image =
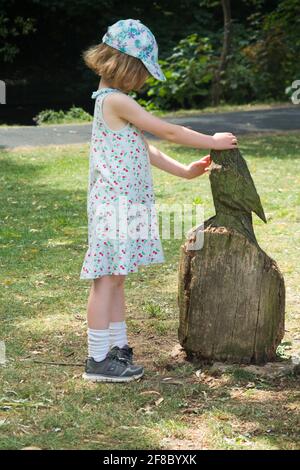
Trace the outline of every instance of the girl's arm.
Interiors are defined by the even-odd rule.
[[[206,156],[199,161],[193,162],[189,165],[185,165],[173,159],[146,141],[148,148],[150,161],[152,165],[173,175],[188,179],[192,179],[193,178],[201,175],[206,172],[211,162],[210,154]]]
[[[148,112],[133,99],[129,96],[123,93],[111,93],[106,99],[108,102],[111,112],[117,116],[133,124],[137,127],[154,135],[162,139],[179,144],[196,148],[221,150],[225,149],[237,148],[237,138],[231,133],[217,133],[212,136],[199,133],[186,127],[170,123],[155,116]]]

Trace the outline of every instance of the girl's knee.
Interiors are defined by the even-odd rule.
[[[102,277],[97,279],[95,284],[97,285],[98,284],[106,285],[106,287],[111,288],[118,287],[122,287],[124,284],[126,276],[124,275],[107,275],[106,276],[102,276]]]
[[[126,276],[124,275],[111,275],[110,277],[112,278],[111,281],[112,284],[117,287],[122,287],[124,284]]]

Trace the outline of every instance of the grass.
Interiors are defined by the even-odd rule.
[[[175,111],[157,111],[153,113],[160,117],[171,118],[188,117],[195,116],[203,114],[232,112],[241,111],[252,111],[264,109],[271,109],[289,106],[291,106],[291,102],[256,102],[258,103],[252,102],[254,103],[240,104],[222,104],[218,106],[209,106],[201,108],[190,109],[188,110],[184,109],[180,109]]]
[[[86,247],[86,195],[88,168],[88,145],[1,150],[1,328],[0,339],[5,340],[8,361],[5,367],[0,366],[1,381],[0,404],[0,449],[20,449],[27,446],[35,446],[45,449],[248,449],[299,449],[299,383],[294,376],[265,381],[236,367],[217,377],[211,375],[207,366],[188,364],[180,354],[174,357],[177,345],[178,312],[176,303],[178,254],[181,240],[164,241],[166,264],[141,269],[139,273],[129,276],[126,282],[129,340],[135,349],[137,362],[145,364],[146,374],[142,380],[128,385],[100,384],[86,384],[81,377],[86,351],[86,334],[85,311],[89,283],[78,279]],[[241,137],[241,148],[247,160],[268,217],[267,226],[255,217],[255,231],[262,248],[277,261],[285,277],[287,292],[287,319],[284,352],[294,354],[300,351],[299,308],[299,245],[300,229],[299,198],[300,136],[294,133],[280,135]],[[157,203],[202,201],[207,218],[214,213],[208,178],[184,181],[153,168]],[[159,148],[181,161],[189,162],[204,154],[195,150],[160,142]],[[46,362],[68,363],[68,366],[46,364]]]

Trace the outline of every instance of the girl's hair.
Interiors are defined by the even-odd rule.
[[[113,88],[117,88],[125,92],[128,92],[134,90],[138,91],[144,84],[150,74],[140,59],[134,57],[120,51],[104,43],[99,43],[101,44],[91,47],[82,53],[85,64],[98,75],[104,78]]]

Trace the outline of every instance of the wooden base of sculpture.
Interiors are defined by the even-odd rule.
[[[273,360],[276,356],[276,350],[284,334],[284,321],[285,291],[283,278],[275,261],[257,246],[240,233],[234,230],[214,227],[207,227],[204,232],[204,244],[201,250],[189,251],[187,243],[181,247],[178,300],[180,313],[180,321],[178,333],[180,343],[188,354],[202,359],[244,363],[262,363]]]

